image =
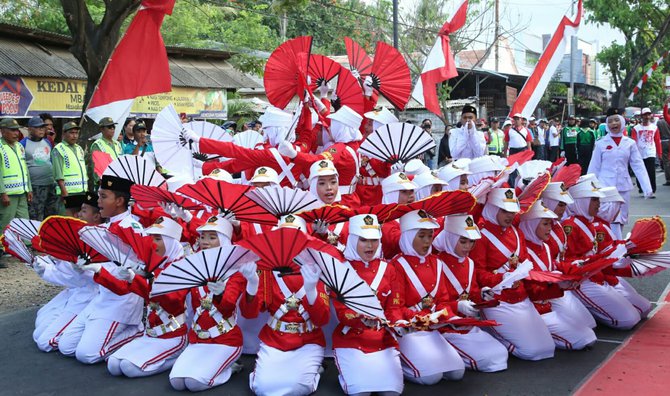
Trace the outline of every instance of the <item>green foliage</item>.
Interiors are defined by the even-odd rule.
[[[568,87],[564,83],[557,81],[560,79],[560,75],[556,74],[552,79],[548,85],[546,90],[538,105],[538,107],[543,109],[547,117],[560,117],[567,102]]]
[[[67,35],[70,34],[63,15],[63,10],[59,0],[0,0],[0,22],[16,24],[24,27],[44,30]],[[103,18],[105,8],[103,0],[86,0],[92,19],[97,23]]]

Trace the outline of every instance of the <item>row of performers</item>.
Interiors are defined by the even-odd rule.
[[[149,235],[132,244],[137,263],[93,262],[86,256],[69,262],[50,256],[49,247],[59,245],[58,234],[41,233],[47,223],[72,221],[66,218],[50,217],[36,231],[32,246],[44,252],[29,264],[44,280],[67,288],[38,311],[33,337],[40,351],[59,351],[89,365],[105,360],[110,374],[140,377],[171,370],[169,377],[174,389],[200,391],[223,384],[242,367],[236,362],[241,353],[257,354],[255,367],[249,378],[254,394],[311,394],[318,386],[324,356],[334,355],[342,388],[346,394],[401,394],[404,379],[421,384],[434,384],[442,380],[459,380],[467,369],[486,372],[506,370],[509,352],[520,359],[539,360],[553,357],[555,349],[584,350],[597,341],[593,329],[597,322],[618,329],[630,329],[649,313],[651,305],[622,278],[634,276],[628,259],[611,260],[614,264],[590,274],[579,270],[589,265],[585,258],[606,255],[624,244],[608,229],[622,202],[615,189],[599,188],[593,176],[582,177],[567,189],[562,182],[549,183],[539,199],[522,213],[514,188],[493,188],[487,193],[486,202],[473,211],[434,218],[429,208],[403,212],[402,217],[381,223],[375,213],[359,213],[342,224],[306,224],[300,216],[284,215],[276,227],[237,221],[231,214],[203,217],[172,204],[150,211],[128,204],[133,181],[106,175],[97,196],[87,195],[79,213],[80,220],[128,241],[134,235]],[[306,265],[286,271],[291,263],[271,259],[278,252],[290,249],[297,239],[258,239],[289,229],[309,239],[328,241],[313,246],[327,253],[336,244],[344,259],[374,292],[384,314],[377,317],[363,315],[325,285],[323,267]],[[238,244],[257,253],[256,259],[237,266],[235,275],[165,294],[151,293],[161,272],[194,256],[182,243],[189,238],[201,252]],[[324,203],[337,196],[338,170],[326,159],[311,166],[310,188]],[[413,201],[420,190],[403,172],[393,174],[382,183],[385,203],[399,208]],[[260,167],[251,180],[259,188],[280,188],[271,169]],[[518,269],[529,263],[534,273],[576,275],[562,278],[518,276]],[[472,207],[473,195],[464,192],[450,197]],[[147,247],[162,260],[149,271]],[[453,167],[463,188],[468,170]],[[15,220],[5,233],[21,232]],[[480,319],[469,322],[452,321],[459,318]]]

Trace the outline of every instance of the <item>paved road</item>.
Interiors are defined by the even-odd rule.
[[[48,354],[38,352],[31,339],[35,308],[0,316],[0,395],[119,395],[136,395],[145,396],[169,394],[179,394],[169,386],[167,373],[141,379],[114,378],[108,374],[105,365],[85,366],[54,353]],[[442,382],[430,388],[407,384],[404,393],[410,395],[443,392],[465,395],[564,395],[571,394],[586,377],[618,346],[636,330],[622,332],[599,327],[596,331],[599,340],[592,350],[572,352],[557,351],[554,359],[537,362],[527,362],[511,357],[508,370],[502,373],[488,374],[467,372],[463,380],[458,382]],[[664,181],[658,174],[659,189],[656,200],[644,200],[635,194],[631,201],[632,221],[640,217],[662,215],[666,222],[670,222],[670,187],[661,186]],[[221,395],[244,395],[251,394],[248,387],[248,374],[253,368],[253,357],[243,357],[244,371],[234,376],[229,383],[206,393]],[[657,301],[670,282],[670,270],[647,279],[631,280],[638,291],[653,302]],[[337,371],[332,360],[326,360],[326,370],[320,383],[317,395],[342,395],[337,379]]]

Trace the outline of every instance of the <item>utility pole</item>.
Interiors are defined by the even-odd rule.
[[[498,72],[499,70],[499,33],[500,35],[499,28],[500,30],[499,21],[499,0],[495,0],[495,33],[494,37],[495,43],[494,51],[495,65],[495,71]]]
[[[398,49],[398,0],[393,0],[393,44],[394,48]]]
[[[570,65],[570,87],[571,95],[567,95],[571,99],[568,104],[568,110],[569,116],[575,114],[574,98],[575,76],[575,57],[577,50],[578,42],[578,38],[576,34],[571,37]],[[572,13],[574,17],[575,11],[575,1],[573,1],[572,6]]]

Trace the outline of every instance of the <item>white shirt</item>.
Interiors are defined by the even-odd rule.
[[[538,140],[539,140],[541,145],[545,145],[546,139],[545,141],[546,134],[546,130],[539,126],[537,128],[537,134]]]
[[[470,129],[466,129],[467,124],[460,128],[452,129],[449,139],[449,146],[451,155],[454,161],[463,158],[468,158],[473,159],[487,154],[487,147],[484,133],[473,127]]]
[[[648,124],[650,125],[645,126],[641,124],[636,125],[633,129],[634,129],[637,137],[636,142],[642,158],[656,157],[657,152],[656,149],[655,138],[655,134],[660,133],[656,125],[652,123]]]
[[[622,192],[631,191],[634,187],[631,178],[628,172],[628,165],[632,168],[636,177],[640,183],[645,196],[652,193],[650,182],[644,163],[633,139],[624,136],[621,140],[618,146],[609,134],[596,142],[591,161],[588,168],[588,173],[594,173],[603,186],[607,186],[616,187],[618,191]]]
[[[559,143],[560,135],[557,130],[555,126],[550,126],[548,132],[548,137],[550,146],[559,146]]]
[[[508,133],[509,137],[509,145],[508,143],[509,148],[519,149],[520,148],[526,148],[528,144],[527,139],[530,133],[530,131],[524,127],[522,127],[517,130],[514,127],[510,128]]]

